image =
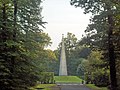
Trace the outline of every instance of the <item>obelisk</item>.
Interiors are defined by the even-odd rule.
[[[67,76],[67,68],[66,59],[65,50],[64,39],[64,35],[62,35],[62,43],[61,48],[60,59],[60,63],[59,72],[59,76]]]

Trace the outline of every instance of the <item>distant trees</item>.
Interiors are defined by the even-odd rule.
[[[75,60],[75,55],[73,54],[75,50],[75,48],[77,44],[77,39],[75,35],[71,33],[68,32],[66,37],[64,38],[65,46],[66,55],[67,65],[68,75],[74,75],[76,72],[75,64],[77,64],[76,62],[72,62]],[[76,66],[77,66],[78,65],[76,65]]]
[[[83,45],[80,46],[78,41],[76,37],[73,33],[68,32],[66,37],[64,37],[65,47],[66,51],[66,55],[67,65],[68,75],[80,75],[77,73],[81,73],[83,72],[78,72],[78,71],[77,69],[82,60],[87,58],[87,57],[90,53],[91,50],[89,50],[91,49]],[[56,75],[58,75],[59,71],[58,73],[59,69],[59,62],[60,54],[61,44],[60,42],[58,49],[54,51],[58,60],[52,62],[52,66],[55,68],[53,69]]]

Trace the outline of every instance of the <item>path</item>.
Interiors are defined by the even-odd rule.
[[[60,84],[62,85],[58,85],[58,86],[53,88],[52,90],[92,90],[88,88],[83,85],[79,85],[75,84],[71,85],[73,84]]]

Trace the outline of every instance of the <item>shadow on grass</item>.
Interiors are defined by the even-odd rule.
[[[107,87],[98,87],[93,84],[86,84],[86,87],[91,88],[93,90],[108,90]]]

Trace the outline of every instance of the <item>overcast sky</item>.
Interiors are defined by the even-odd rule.
[[[42,16],[44,16],[44,21],[48,22],[49,23],[45,25],[46,29],[44,31],[49,34],[49,35],[51,38],[53,43],[52,43],[51,47],[48,47],[53,50],[57,48],[59,43],[61,42],[62,34],[67,35],[67,31],[68,32],[75,34],[78,39],[79,39],[83,36],[81,35],[84,34],[84,30],[85,30],[89,22],[90,16],[90,15],[83,14],[83,10],[80,8],[75,8],[75,7],[70,5],[70,0],[45,0],[42,5],[43,7]]]

